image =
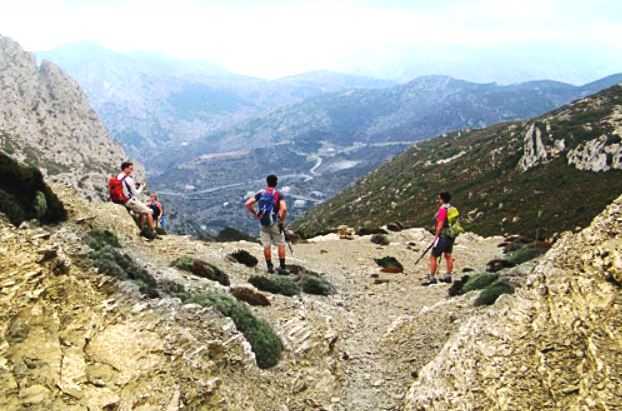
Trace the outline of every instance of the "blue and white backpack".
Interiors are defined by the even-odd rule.
[[[258,202],[258,211],[257,215],[260,221],[261,225],[266,226],[274,225],[273,224],[278,221],[278,217],[277,210],[278,210],[279,194],[276,189],[269,188],[262,191],[261,196]]]

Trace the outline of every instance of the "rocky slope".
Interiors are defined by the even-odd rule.
[[[0,122],[0,148],[17,159],[36,166],[52,181],[68,183],[80,188],[81,192],[86,198],[103,198],[106,176],[119,166],[126,156],[121,146],[111,140],[97,115],[90,107],[86,96],[75,82],[54,64],[44,60],[39,68],[33,55],[22,50],[20,46],[9,38],[0,36]]]
[[[391,245],[382,247],[370,242],[369,236],[344,241],[334,234],[295,246],[295,253],[288,261],[325,274],[337,290],[336,294],[324,297],[304,293],[293,297],[266,293],[270,306],[246,307],[274,329],[285,347],[279,364],[263,371],[255,366],[255,357],[247,341],[232,322],[213,309],[183,302],[162,290],[172,281],[194,292],[214,292],[227,295],[235,287],[255,288],[248,283],[250,276],[263,274],[263,267],[247,268],[226,256],[241,248],[261,259],[261,247],[253,243],[207,243],[171,235],[148,243],[137,236],[137,229],[122,207],[107,203],[94,207],[77,197],[73,189],[56,186],[57,193],[67,204],[70,222],[53,227],[17,229],[0,220],[0,304],[2,315],[0,323],[0,408],[66,409],[113,408],[199,409],[204,408],[282,410],[326,409],[330,410],[399,408],[415,368],[420,368],[437,353],[449,335],[474,308],[465,300],[449,301],[436,308],[435,303],[446,301],[446,285],[424,289],[415,285],[423,266],[412,273],[417,254],[408,243],[420,250],[432,237],[425,231],[416,229],[390,234]],[[93,229],[114,229],[123,244],[122,250],[157,279],[160,297],[150,299],[140,293],[136,282],[118,280],[94,270],[85,235]],[[498,238],[485,239],[467,234],[461,243],[456,267],[483,268],[487,260],[499,255]],[[229,275],[230,287],[170,266],[173,261],[187,255],[213,263]],[[394,255],[406,265],[409,275],[379,273],[373,258],[388,254]],[[410,318],[426,329],[414,338],[396,338],[391,330]],[[433,317],[447,319],[430,328],[428,324]],[[408,357],[399,355],[403,347],[413,348]]]
[[[446,188],[454,195],[453,203],[461,210],[463,223],[471,230],[486,235],[502,232],[514,232],[533,237],[539,228],[541,236],[550,237],[564,230],[586,226],[596,214],[622,191],[622,167],[620,150],[622,134],[622,86],[615,86],[596,94],[574,102],[550,113],[526,121],[501,124],[479,130],[456,132],[420,143],[365,177],[343,193],[317,207],[296,222],[298,230],[309,235],[328,230],[340,224],[378,226],[387,221],[398,220],[414,226],[425,226],[431,222],[436,194]],[[587,199],[578,204],[577,198]]]
[[[621,196],[585,229],[576,235],[565,235],[551,250],[530,276],[527,287],[513,296],[505,297],[489,311],[473,317],[450,340],[435,359],[422,370],[420,378],[412,387],[407,397],[405,410],[436,409],[618,409],[622,407],[622,354],[620,349],[622,318],[620,310],[622,275],[622,199]]]

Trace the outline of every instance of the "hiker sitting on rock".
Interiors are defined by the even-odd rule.
[[[450,206],[451,194],[445,191],[438,194],[438,199],[440,206],[435,216],[435,236],[432,244],[433,246],[429,260],[430,266],[429,272],[421,284],[425,286],[438,283],[436,276],[437,266],[437,261],[443,253],[445,258],[447,267],[447,272],[440,281],[448,283],[452,283],[452,273],[453,267],[452,252],[455,235],[449,226],[449,210],[454,207]]]
[[[146,188],[146,184],[135,183],[134,179],[130,176],[134,168],[132,162],[126,161],[121,164],[121,173],[117,176],[110,179],[109,184],[111,200],[116,203],[123,204],[129,210],[135,212],[138,216],[138,224],[142,228],[146,221],[149,229],[153,232],[155,229],[155,224],[153,218],[153,210],[139,199],[143,192]]]
[[[248,210],[260,223],[260,239],[263,246],[268,273],[274,273],[274,268],[271,259],[271,245],[277,245],[280,264],[279,274],[287,274],[285,263],[285,243],[284,226],[287,213],[287,207],[284,196],[276,189],[278,178],[274,175],[269,175],[266,179],[268,187],[247,200],[245,205]],[[253,209],[255,204],[257,204],[257,210]]]

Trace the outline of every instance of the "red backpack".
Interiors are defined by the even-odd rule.
[[[112,176],[108,181],[109,192],[110,200],[115,203],[120,204],[125,204],[129,199],[125,194],[123,187],[123,182],[127,175],[125,175],[120,179],[116,176]]]

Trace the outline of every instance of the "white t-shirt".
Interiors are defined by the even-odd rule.
[[[125,196],[129,198],[135,197],[139,197],[139,195],[143,193],[144,184],[138,190],[133,179],[129,174],[127,178],[125,173],[121,172],[117,177],[119,180],[123,179],[123,188]]]

